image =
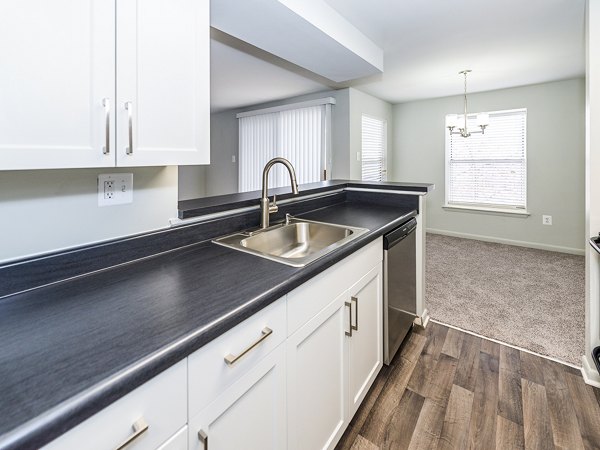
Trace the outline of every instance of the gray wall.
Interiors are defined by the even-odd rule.
[[[197,167],[180,168],[180,199],[223,194],[237,192],[238,186],[238,122],[235,115],[240,112],[282,105],[331,96],[337,101],[332,110],[332,179],[361,179],[361,164],[356,155],[361,149],[361,115],[366,114],[387,120],[388,124],[388,144],[391,145],[393,124],[392,115],[392,105],[355,89],[342,89],[309,94],[286,99],[218,113],[211,115],[211,163],[203,172]],[[198,184],[198,180],[204,175],[204,184]],[[232,155],[236,155],[236,163],[232,163]],[[387,155],[392,156],[390,150]]]
[[[391,104],[358,90],[350,87],[350,104],[349,127],[350,141],[349,150],[350,166],[349,179],[360,180],[362,177],[362,168],[361,163],[356,155],[361,152],[362,146],[362,116],[363,114],[382,119],[387,121],[387,139],[388,147],[387,164],[390,168],[390,158],[393,154],[392,148],[393,116],[393,108]]]
[[[473,94],[469,94],[469,110],[473,112],[527,108],[528,208],[531,216],[525,218],[476,212],[461,212],[442,209],[445,197],[445,114],[461,112],[462,100],[460,96],[441,98],[395,105],[393,109],[394,119],[393,142],[394,152],[390,179],[406,181],[433,182],[437,187],[427,198],[428,228],[449,234],[481,237],[500,242],[521,243],[536,247],[581,253],[586,243],[584,232],[584,131],[585,97],[583,78]],[[542,226],[542,214],[553,215],[553,226]]]
[[[348,149],[350,145],[349,126],[349,89],[341,89],[309,94],[228,111],[217,113],[211,115],[211,164],[207,166],[180,167],[179,173],[180,199],[184,199],[233,193],[238,191],[238,155],[239,135],[238,122],[236,116],[239,112],[277,106],[325,97],[333,97],[337,100],[332,110],[332,178],[348,178],[350,174],[350,163]],[[232,163],[232,155],[236,155],[236,162]],[[202,177],[203,183],[197,181]]]
[[[152,230],[167,227],[170,219],[177,217],[177,167],[81,169],[20,171],[0,171],[0,261],[4,261]],[[97,207],[97,174],[102,173],[115,173],[120,172],[133,173],[133,204]]]

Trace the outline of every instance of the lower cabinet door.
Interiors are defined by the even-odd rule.
[[[380,370],[382,366],[383,355],[382,342],[382,283],[381,266],[377,265],[349,289],[349,298],[352,309],[352,336],[348,337],[348,374],[349,396],[349,418],[354,415]]]
[[[189,450],[233,450],[237,449],[252,450],[284,449],[286,444],[285,399],[285,345],[280,345],[266,356],[204,409],[189,421]]]
[[[345,349],[345,331],[349,326],[349,307],[344,303],[345,293],[324,308],[321,312],[288,338],[287,345],[288,450],[312,450],[333,448],[346,427],[347,391]]]
[[[188,427],[186,426],[181,429],[174,435],[156,449],[157,450],[187,450],[188,446]]]

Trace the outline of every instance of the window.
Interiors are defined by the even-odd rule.
[[[299,184],[311,183],[325,179],[327,163],[331,104],[336,103],[332,97],[275,108],[270,108],[238,114],[239,124],[239,191],[244,192],[262,189],[262,172],[266,162],[275,157],[287,158],[294,166]],[[289,186],[289,176],[286,169],[281,165],[274,165],[269,176],[269,188]]]
[[[470,207],[476,209],[488,209],[515,212],[526,210],[527,186],[526,177],[527,173],[526,158],[526,108],[515,110],[489,112],[489,125],[483,134],[474,134],[467,138],[456,135],[450,136],[446,129],[446,206]],[[468,130],[480,129],[475,124],[476,114],[468,115]]]
[[[361,157],[362,163],[362,180],[369,181],[384,181],[386,173],[385,167],[386,141],[386,130],[387,126],[386,121],[364,115],[362,115],[362,153]]]

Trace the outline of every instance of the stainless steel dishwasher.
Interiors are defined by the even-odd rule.
[[[384,236],[384,320],[384,363],[388,366],[411,327],[416,316],[416,246],[415,231],[417,224],[417,219],[413,218]]]

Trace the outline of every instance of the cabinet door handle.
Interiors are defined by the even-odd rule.
[[[198,431],[198,437],[204,447],[204,450],[208,450],[208,436],[203,430],[199,430],[201,431]]]
[[[103,154],[108,155],[110,152],[110,98],[104,98],[102,103],[104,108],[105,116],[105,145],[103,148]]]
[[[358,298],[354,296],[351,297],[351,302],[354,302],[355,304],[355,326],[351,325],[351,329],[357,331],[358,331],[358,307]]]
[[[134,433],[130,436],[120,445],[115,450],[122,450],[148,430],[149,426],[146,422],[143,417],[139,418],[132,426]]]
[[[352,337],[352,329],[353,331],[352,322],[352,306],[350,302],[345,302],[345,306],[348,307],[349,317],[349,331],[345,331],[345,335],[351,337]]]
[[[249,352],[256,347],[268,337],[272,334],[273,330],[267,327],[266,327],[261,331],[261,335],[256,341],[246,348],[243,352],[236,356],[230,354],[224,357],[225,362],[230,366],[234,364],[241,358]]]
[[[125,108],[128,112],[128,147],[126,147],[126,154],[130,156],[133,152],[133,106],[132,102],[125,102]]]

